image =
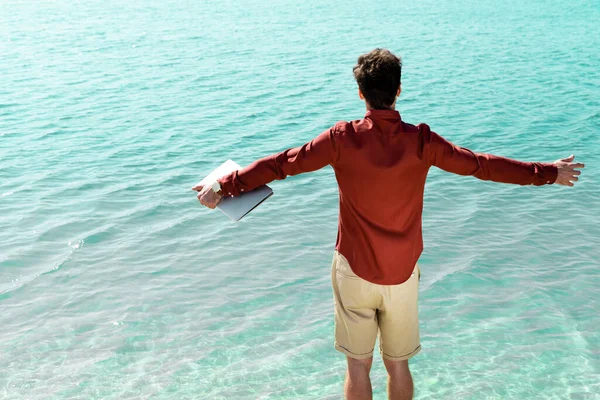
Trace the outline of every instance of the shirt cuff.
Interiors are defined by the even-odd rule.
[[[539,164],[536,164],[536,172],[537,178],[534,184],[538,186],[551,184],[555,183],[558,176],[558,168],[554,164],[548,163],[543,163]]]
[[[237,171],[235,171],[228,175],[217,180],[221,186],[221,190],[223,191],[223,196],[238,196],[242,193],[240,189],[236,183]]]

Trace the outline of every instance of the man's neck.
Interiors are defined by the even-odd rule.
[[[389,111],[396,111],[395,107],[391,107],[386,109],[375,109],[371,107],[366,106],[368,107],[366,107],[367,112],[370,111],[374,110]]]
[[[395,106],[396,103],[395,102],[388,108],[384,110],[387,110],[392,111],[396,111]],[[366,107],[367,112],[375,109],[372,107],[371,107],[367,102]]]

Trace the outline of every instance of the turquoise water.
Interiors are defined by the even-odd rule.
[[[365,113],[350,71],[358,55],[379,45],[404,56],[403,91],[398,107],[405,121],[426,123],[452,141],[474,149],[527,160],[552,161],[573,153],[588,165],[576,189],[519,187],[482,182],[432,170],[426,189],[420,311],[423,350],[411,363],[418,399],[600,399],[600,324],[598,296],[600,284],[600,138],[600,1],[465,2],[440,1],[402,2],[283,1],[90,1],[67,2],[7,0],[0,5],[0,399],[339,399],[346,359],[333,349],[333,308],[329,276],[337,225],[337,190],[331,168],[272,184],[276,194],[237,225],[218,213],[201,208],[189,187],[229,157],[244,165],[254,159],[305,142],[339,120],[359,119]],[[372,372],[375,398],[384,399],[386,379],[378,356]]]

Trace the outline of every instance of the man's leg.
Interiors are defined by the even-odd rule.
[[[378,311],[378,318],[380,333],[380,349],[388,374],[388,389],[389,399],[395,400],[413,399],[413,383],[408,364],[408,360],[418,353],[421,348],[420,343],[418,321],[418,267],[415,266],[412,276],[403,284],[382,287],[383,301]]]
[[[355,359],[347,356],[348,366],[346,376],[344,392],[347,400],[372,400],[372,389],[369,375],[373,359],[372,357],[365,359]]]
[[[335,332],[335,348],[346,355],[348,365],[345,384],[345,394],[347,399],[371,399],[371,386],[369,375],[373,357],[373,350],[378,332],[377,307],[381,302],[381,296],[379,292],[379,286],[363,280],[354,273],[344,256],[336,251],[332,265],[332,285],[334,297]]]
[[[389,360],[384,358],[383,360],[388,373],[388,395],[390,400],[411,400],[413,397],[413,383],[408,364],[408,360],[396,361]]]

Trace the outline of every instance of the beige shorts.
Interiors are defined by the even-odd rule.
[[[362,279],[353,272],[346,258],[336,251],[334,255],[332,270],[332,283],[334,295],[335,317],[335,348],[356,360],[372,357],[377,336],[379,332],[380,352],[383,358],[391,360],[406,360],[417,354],[421,349],[419,334],[417,301],[420,270],[417,265],[408,281],[398,285],[377,285]]]

